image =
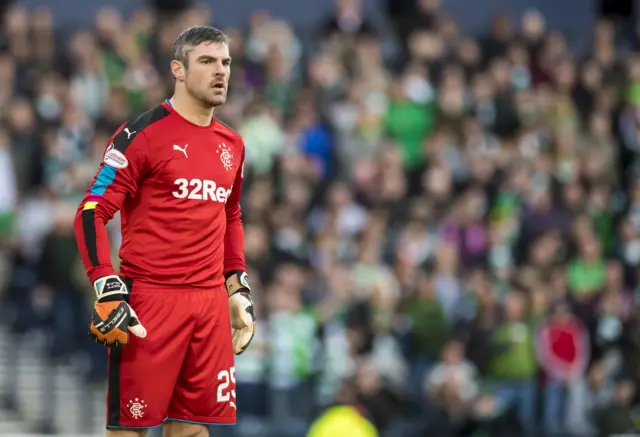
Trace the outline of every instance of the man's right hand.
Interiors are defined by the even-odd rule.
[[[98,299],[95,304],[93,317],[89,329],[89,334],[98,344],[103,344],[107,347],[121,347],[129,343],[129,331],[134,335],[140,338],[146,338],[147,332],[140,322],[135,312],[125,300],[128,296],[129,292],[124,282],[116,274],[100,278],[94,282],[94,288]]]

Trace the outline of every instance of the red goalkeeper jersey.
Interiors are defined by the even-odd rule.
[[[245,268],[244,253],[244,239],[239,202],[243,175],[244,145],[239,134],[215,119],[206,127],[196,125],[183,118],[166,102],[120,127],[110,141],[98,171],[76,214],[74,226],[80,252],[89,278],[92,282],[105,275],[115,274],[110,258],[110,249],[105,225],[120,209],[122,232],[120,275],[148,284],[211,287],[224,283],[223,272]]]

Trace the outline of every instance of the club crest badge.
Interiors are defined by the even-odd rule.
[[[232,170],[233,166],[233,156],[227,146],[223,143],[218,145],[217,152],[226,171]]]

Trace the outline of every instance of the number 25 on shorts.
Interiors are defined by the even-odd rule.
[[[228,370],[221,370],[218,374],[217,403],[229,403],[229,406],[236,408],[235,400],[236,402],[236,395],[235,386],[236,382],[235,373],[235,367],[232,367]],[[233,388],[229,389],[231,384]]]

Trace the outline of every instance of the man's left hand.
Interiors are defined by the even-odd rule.
[[[247,273],[239,270],[227,273],[225,283],[229,297],[229,305],[233,342],[234,354],[239,355],[243,353],[249,346],[255,334],[256,327],[256,323],[248,278]]]

